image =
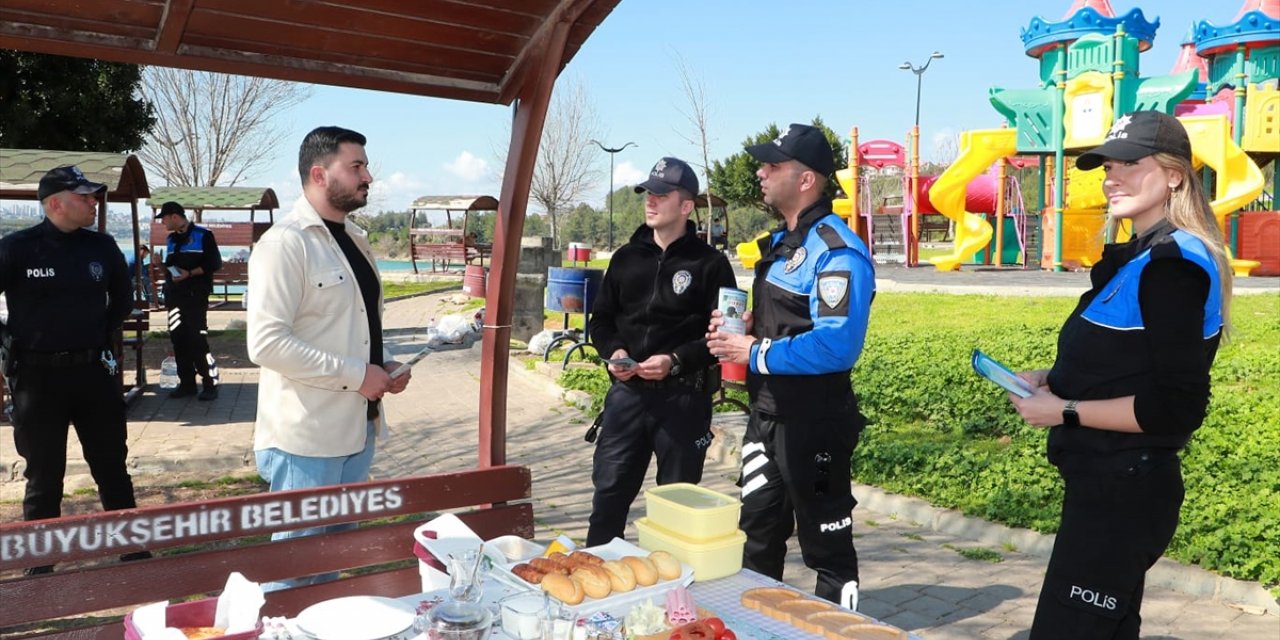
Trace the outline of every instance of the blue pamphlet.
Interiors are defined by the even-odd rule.
[[[1033,391],[1027,382],[1022,379],[1004,365],[983,353],[975,348],[972,355],[972,365],[974,370],[983,377],[993,382],[1007,391],[1023,398],[1031,397]]]

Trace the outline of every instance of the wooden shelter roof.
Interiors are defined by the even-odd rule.
[[[498,200],[491,196],[461,195],[451,196],[423,196],[414,200],[410,207],[412,209],[460,211],[496,211],[498,207]]]
[[[107,200],[111,202],[130,202],[149,197],[150,193],[143,166],[136,156],[116,153],[0,148],[0,198],[26,200],[36,200],[39,181],[44,174],[56,167],[66,165],[76,165],[89,180],[108,185]]]
[[[176,201],[187,209],[214,210],[227,210],[276,209],[280,206],[275,192],[271,188],[249,187],[163,187],[153,190],[147,204],[156,210],[167,201]]]
[[[0,48],[240,74],[490,103],[511,104],[559,22],[571,20],[558,70],[562,69],[620,0],[363,0],[349,3],[336,0],[113,0],[109,2],[74,0],[5,0],[0,3]]]

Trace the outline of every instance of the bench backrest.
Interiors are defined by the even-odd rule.
[[[8,637],[6,628],[163,600],[172,600],[219,591],[232,570],[260,583],[326,572],[359,569],[359,574],[326,583],[269,593],[262,615],[295,615],[309,604],[344,595],[401,596],[421,591],[419,571],[413,555],[413,530],[436,511],[474,508],[458,516],[484,539],[512,533],[529,539],[533,534],[533,510],[530,502],[511,503],[531,497],[531,475],[526,467],[503,466],[453,473],[142,508],[41,521],[0,525],[0,571],[57,563],[79,563],[76,567],[59,566],[53,574],[0,579],[0,636]],[[123,638],[123,625],[115,620],[107,624],[37,636],[43,638]],[[343,523],[365,523],[360,527],[343,532],[270,542],[268,533]],[[158,554],[154,559],[119,563],[118,555],[146,549]]]

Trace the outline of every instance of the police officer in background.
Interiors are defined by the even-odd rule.
[[[612,257],[591,314],[590,331],[598,352],[612,360],[631,359],[635,364],[608,364],[614,383],[606,396],[601,429],[593,460],[594,493],[586,545],[600,545],[623,535],[629,510],[642,485],[651,457],[657,454],[657,484],[701,481],[706,449],[710,443],[711,393],[706,371],[714,362],[706,347],[705,328],[722,287],[736,287],[732,269],[726,258],[700,239],[690,218],[699,186],[694,170],[682,160],[669,157],[658,160],[646,181],[634,189],[645,194],[645,222]]]
[[[859,573],[852,535],[851,457],[865,423],[851,385],[851,370],[862,351],[874,288],[874,269],[866,246],[833,211],[823,191],[836,166],[832,149],[821,129],[794,123],[776,140],[745,149],[763,165],[757,172],[765,202],[775,208],[786,223],[759,241],[761,258],[755,267],[752,313],[746,316],[748,335],[734,335],[717,331],[724,321],[714,312],[708,344],[711,352],[725,360],[747,365],[751,413],[742,447],[741,510],[740,525],[747,535],[743,566],[781,580],[788,537],[797,530],[804,563],[818,573],[815,595],[856,610]]]
[[[207,341],[207,309],[212,286],[212,274],[222,267],[222,259],[213,233],[208,228],[190,223],[181,204],[170,200],[164,203],[156,216],[169,232],[165,259],[166,275],[164,298],[168,316],[168,325],[178,370],[179,386],[170,392],[170,398],[182,398],[196,395],[196,373],[200,374],[204,384],[197,398],[203,402],[217,399],[218,370]]]
[[[13,354],[6,373],[13,393],[13,432],[17,452],[26,460],[23,514],[27,521],[60,517],[69,423],[74,425],[105,510],[118,510],[137,506],[127,465],[125,402],[115,375],[117,364],[110,347],[113,335],[134,307],[124,256],[111,237],[85,228],[95,223],[97,196],[107,186],[89,181],[75,166],[61,166],[44,174],[37,189],[46,217],[40,224],[0,238],[0,291],[7,295]],[[52,566],[27,568],[27,574],[48,573]],[[125,556],[125,560],[148,556],[145,551]]]

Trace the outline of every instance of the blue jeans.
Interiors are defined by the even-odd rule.
[[[273,448],[255,451],[256,461],[260,475],[269,482],[271,492],[363,482],[368,479],[375,447],[375,425],[371,420],[367,423],[366,444],[362,451],[348,456],[328,457],[314,457],[292,454]],[[341,524],[274,533],[271,537],[273,541],[341,531],[353,528],[353,524]],[[264,584],[262,589],[269,591],[329,581],[337,578],[336,572]]]

